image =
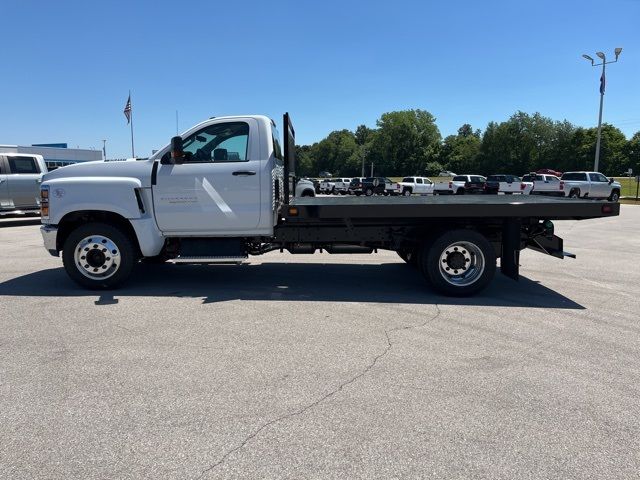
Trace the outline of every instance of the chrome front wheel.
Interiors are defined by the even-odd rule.
[[[125,281],[131,274],[135,264],[140,257],[140,253],[135,243],[135,238],[122,227],[105,223],[94,222],[82,225],[75,228],[64,241],[62,256],[64,266],[67,273],[75,282],[87,288],[94,289],[107,289],[116,287]]]
[[[74,252],[75,265],[79,272],[88,278],[93,279],[106,279],[114,275],[120,267],[120,250],[113,240],[107,237],[100,235],[94,235],[83,238],[76,246]]]

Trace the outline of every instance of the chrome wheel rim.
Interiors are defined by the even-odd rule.
[[[475,243],[464,241],[453,243],[445,248],[442,252],[439,258],[439,271],[443,279],[452,285],[462,287],[470,285],[476,282],[481,276],[485,269],[485,259],[481,249]]]
[[[120,249],[112,240],[107,237],[99,235],[87,236],[76,245],[74,254],[75,264],[78,270],[86,277],[95,280],[107,279],[115,274],[120,267]]]

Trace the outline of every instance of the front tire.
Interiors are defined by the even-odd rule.
[[[496,256],[493,247],[484,235],[472,230],[453,230],[443,234],[430,243],[424,245],[418,261],[422,274],[436,291],[448,296],[463,297],[472,295],[483,289],[490,283],[494,276],[496,268]]]
[[[126,281],[131,274],[137,260],[136,249],[131,238],[118,227],[103,223],[88,223],[73,230],[64,243],[62,257],[64,267],[71,279],[85,288],[98,290],[114,288]]]
[[[608,199],[610,201],[614,202],[618,202],[620,197],[620,192],[617,190],[613,190],[611,194]]]

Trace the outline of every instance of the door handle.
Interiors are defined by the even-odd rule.
[[[256,173],[255,171],[251,171],[246,170],[242,171],[236,171],[232,172],[232,175],[237,176],[249,176],[256,175]]]

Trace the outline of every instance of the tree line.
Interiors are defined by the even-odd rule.
[[[530,114],[519,111],[503,122],[490,122],[483,131],[464,123],[455,134],[442,138],[434,116],[425,110],[416,109],[383,113],[373,129],[361,124],[353,131],[347,129],[334,131],[318,142],[311,145],[297,145],[298,171],[296,175],[314,177],[325,171],[337,176],[360,176],[363,161],[366,175],[370,175],[370,164],[374,163],[374,175],[395,176],[415,175],[436,176],[440,171],[448,170],[461,174],[468,173],[481,174],[508,173],[520,175],[543,168],[549,168],[561,171],[588,170],[593,169],[597,129],[578,127],[567,121],[555,121],[538,113]],[[605,175],[618,176],[632,168],[634,172],[640,173],[640,130],[629,139],[615,126],[603,123],[600,156],[600,169]]]

